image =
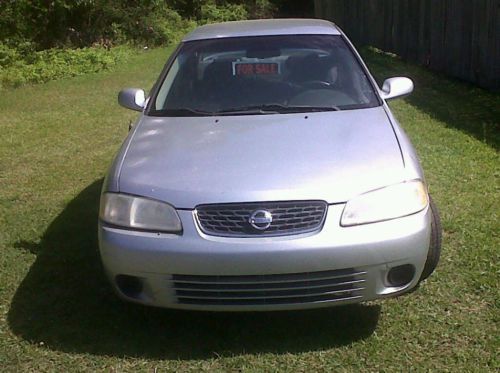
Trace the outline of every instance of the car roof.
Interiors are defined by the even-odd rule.
[[[197,40],[235,37],[254,36],[281,35],[316,34],[322,34],[341,35],[340,30],[332,23],[328,21],[316,19],[268,19],[264,20],[259,20],[237,21],[205,25],[197,28],[183,38],[183,42]]]

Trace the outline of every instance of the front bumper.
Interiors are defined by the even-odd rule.
[[[402,294],[416,286],[425,263],[430,241],[430,212],[428,208],[414,215],[388,221],[351,227],[341,227],[339,223],[344,204],[329,206],[324,226],[320,232],[292,236],[259,238],[233,238],[210,236],[200,232],[193,211],[178,211],[184,228],[183,235],[141,232],[114,228],[99,224],[99,243],[102,260],[110,281],[119,295],[126,300],[159,307],[219,311],[252,311],[304,309],[359,302]],[[404,285],[394,286],[387,281],[389,269],[408,264],[415,272]],[[140,284],[128,292],[118,279],[135,278]]]

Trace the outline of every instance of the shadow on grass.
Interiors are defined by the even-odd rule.
[[[407,102],[436,119],[442,122],[448,127],[455,128],[468,134],[498,150],[500,146],[500,94],[487,91],[470,84],[432,72],[423,67],[404,62],[400,59],[370,48],[361,48],[361,55],[381,87],[386,78],[397,76],[408,76],[414,81],[415,89],[413,93],[406,98]]]
[[[104,276],[98,252],[96,218],[101,181],[96,181],[80,193],[51,224],[40,243],[19,242],[16,246],[37,254],[37,259],[16,292],[8,314],[8,320],[11,330],[17,335],[33,343],[42,343],[52,349],[71,352],[150,358],[193,359],[249,353],[266,352],[279,353],[318,350],[344,345],[371,335],[376,327],[380,312],[380,305],[359,305],[300,312],[256,313],[208,313],[165,310],[123,303],[115,297]]]

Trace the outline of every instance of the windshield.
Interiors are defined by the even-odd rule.
[[[379,102],[367,77],[357,60],[340,35],[285,35],[250,37],[226,38],[194,41],[183,44],[153,99],[149,115],[166,116],[238,115],[341,110],[378,106]]]

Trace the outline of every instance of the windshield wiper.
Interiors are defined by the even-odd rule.
[[[335,111],[342,110],[335,106],[328,106],[324,107],[320,106],[288,106],[280,104],[262,104],[260,105],[254,105],[231,108],[213,112],[199,109],[185,107],[168,109],[157,110],[150,113],[153,116],[175,116],[184,117],[193,116],[242,115],[269,114],[291,113],[314,112]]]
[[[177,108],[157,110],[152,112],[151,115],[156,116],[185,116],[183,117],[190,116],[213,116],[217,114],[214,112],[191,108],[183,107],[181,108]]]
[[[336,106],[288,106],[287,108],[290,110],[295,110],[298,112],[319,112],[334,111],[338,111],[343,110]]]
[[[219,115],[228,115],[237,114],[241,115],[246,114],[277,114],[281,112],[285,107],[285,106],[278,104],[263,104],[261,105],[255,105],[238,107],[221,110],[216,113]]]
[[[327,107],[319,106],[290,106],[279,104],[263,104],[261,105],[256,105],[225,109],[217,112],[214,114],[221,115],[231,115],[235,114],[238,115],[265,114],[292,113],[311,112],[336,111],[341,110],[335,106],[325,106]]]

